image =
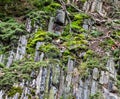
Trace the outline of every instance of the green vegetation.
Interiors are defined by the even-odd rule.
[[[96,30],[92,30],[94,31],[91,31],[91,35],[94,37],[102,36],[103,34],[103,33]]]
[[[17,93],[19,93],[21,96],[22,92],[22,88],[20,87],[12,87],[8,92],[8,96],[11,97],[13,96]]]
[[[28,59],[24,59],[20,61],[15,61],[10,68],[3,67],[2,70],[2,71],[4,74],[4,75],[0,77],[1,81],[0,79],[0,90],[1,88],[3,89],[7,87],[8,89],[13,86],[14,83],[17,83],[23,79],[27,80],[27,81],[31,80],[32,77],[30,75],[32,71],[36,71],[41,67],[45,67],[49,65],[49,63],[55,64],[58,63],[59,65],[59,62],[55,60],[51,59],[46,60],[39,62],[34,62],[32,57],[32,59],[31,60],[31,57],[28,61]]]
[[[0,54],[7,52],[12,49],[16,51],[16,48],[18,40],[21,35],[27,35],[28,39],[27,50],[27,52],[25,56],[22,60],[17,61],[13,61],[13,63],[10,68],[6,68],[6,66],[2,63],[0,63],[0,72],[4,74],[0,76],[0,89],[8,89],[8,96],[11,97],[15,95],[17,93],[21,94],[22,93],[22,89],[18,87],[13,87],[13,84],[21,82],[24,78],[25,81],[31,81],[34,77],[31,76],[31,72],[34,71],[35,73],[35,78],[37,77],[38,71],[40,67],[46,67],[50,65],[53,66],[52,69],[55,70],[55,66],[58,65],[61,67],[59,68],[64,70],[65,77],[66,77],[68,66],[67,68],[68,59],[75,60],[75,68],[77,68],[80,76],[80,78],[86,79],[90,73],[95,67],[99,69],[99,71],[104,70],[102,71],[107,71],[105,66],[107,61],[109,57],[108,56],[107,57],[105,52],[107,52],[112,51],[112,55],[114,58],[115,63],[117,68],[119,67],[119,63],[118,65],[119,60],[120,50],[117,45],[120,41],[120,33],[119,29],[114,29],[113,32],[110,28],[111,33],[110,34],[110,38],[100,39],[100,37],[103,37],[107,34],[102,32],[97,29],[97,24],[93,22],[94,24],[91,30],[86,30],[83,28],[84,20],[87,19],[91,18],[90,16],[85,13],[81,12],[78,12],[77,8],[81,10],[79,6],[75,8],[70,5],[65,4],[71,23],[70,25],[67,19],[65,26],[63,26],[64,30],[61,34],[62,35],[58,35],[54,33],[47,32],[48,28],[48,25],[50,17],[55,17],[57,9],[61,9],[65,7],[64,6],[54,0],[0,0]],[[36,45],[37,42],[43,42],[43,43],[38,50],[41,54],[43,52],[45,56],[44,57],[43,61],[38,62],[34,62],[34,57]],[[98,45],[99,46],[104,49],[103,53],[103,57],[100,53],[96,53],[92,48],[90,44],[94,42],[93,38],[95,39],[96,38],[101,40]],[[31,33],[28,34],[25,29],[25,22],[26,18],[30,18],[31,22],[32,30],[32,32],[35,31],[35,24],[39,26],[37,32]],[[108,29],[111,27],[115,25],[119,25],[120,21],[118,20],[113,22],[105,24]],[[91,95],[89,99],[99,99],[99,98],[101,94],[98,91],[95,95]],[[120,75],[117,75],[117,87],[120,88]],[[56,76],[52,75],[53,79],[53,82],[57,83]],[[70,93],[68,96],[69,99],[76,98]],[[80,0],[78,1],[82,4],[88,0]],[[31,88],[31,93],[35,95],[35,90]],[[56,72],[57,76],[61,73]],[[7,59],[7,55],[5,58],[5,63]],[[84,56],[80,56],[83,52]],[[31,98],[31,95],[28,95],[29,98]],[[71,83],[70,87],[73,87]],[[103,25],[99,25],[98,27],[102,26]],[[64,97],[60,97],[61,99]],[[116,40],[117,44],[115,42]],[[49,80],[48,77],[47,80]],[[66,19],[68,18],[67,16]]]
[[[73,13],[74,15],[74,17],[71,24],[71,27],[74,32],[79,32],[77,33],[81,32],[85,32],[85,31],[82,26],[84,19],[90,18],[89,17],[87,14],[81,13],[78,14],[77,12],[77,14]]]
[[[90,96],[90,99],[101,99],[101,95],[100,92],[98,92],[95,94]]]
[[[22,35],[26,34],[27,32],[26,33],[24,24],[21,24],[15,21],[15,19],[11,18],[7,18],[1,22],[0,23],[0,47],[1,45],[0,49],[0,53],[5,51],[6,50],[10,50],[10,47],[16,46],[14,45],[17,41],[18,43],[19,36]]]

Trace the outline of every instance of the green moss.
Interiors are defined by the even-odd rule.
[[[111,49],[111,48],[115,43],[113,40],[108,38],[109,39],[105,39],[100,45],[101,47],[107,50]],[[106,46],[107,46],[107,47],[106,48]]]
[[[58,46],[56,46],[52,44],[48,43],[48,44],[43,45],[40,47],[40,51],[44,52],[47,58],[55,58],[59,57],[60,51],[57,47]]]
[[[84,3],[88,0],[79,0],[83,3]]]
[[[92,36],[95,37],[102,36],[103,34],[103,33],[96,30],[93,30],[91,33]]]
[[[0,88],[4,89],[4,88],[8,87],[6,88],[10,88],[13,84],[14,83],[18,83],[20,79],[24,79],[28,81],[32,80],[31,79],[31,76],[30,75],[32,71],[35,71],[39,69],[37,68],[44,67],[48,66],[48,65],[50,61],[48,59],[48,63],[45,59],[45,61],[37,62],[31,61],[31,59],[24,59],[20,61],[15,61],[11,66],[10,68],[5,68],[7,67],[2,68],[2,73],[4,73],[4,75],[0,77]]]
[[[88,50],[84,56],[84,60],[88,60],[86,59],[91,58],[92,55],[93,57],[94,53],[92,50]]]
[[[90,17],[86,14],[84,13],[78,13],[80,14],[75,14],[74,16],[74,20],[80,20],[82,22],[84,21],[82,20]]]
[[[90,96],[90,99],[100,99],[101,98],[101,94],[102,93],[98,92],[95,94]]]
[[[82,26],[84,19],[86,19],[90,17],[86,14],[82,13],[78,14],[74,14],[74,16],[73,20],[71,24],[71,29],[72,27],[73,31],[80,32],[85,32],[84,28]]]
[[[48,28],[48,21],[49,23],[50,16],[48,12],[43,11],[39,10],[41,11],[36,10],[34,11],[32,11],[26,15],[26,17],[31,19],[31,25],[33,28],[35,23],[36,24],[38,25],[40,29],[47,30],[48,30],[47,26]]]
[[[70,55],[70,51],[68,50],[66,50],[63,52],[63,56],[66,56]]]
[[[62,6],[58,3],[52,2],[54,3],[52,3],[49,5],[43,8],[44,11],[47,12],[48,12],[54,15],[55,15],[56,11],[56,9],[60,9],[61,7]],[[51,12],[52,12],[53,13],[51,13]]]
[[[9,91],[8,93],[8,97],[12,97],[17,93],[19,93],[21,96],[22,92],[22,88],[20,87],[12,87]]]
[[[38,30],[35,34],[33,38],[30,38],[28,43],[27,46],[27,53],[34,53],[36,44],[38,42],[43,42],[44,41],[47,34],[48,33],[42,30]]]
[[[13,83],[17,83],[18,82],[16,73],[13,71],[8,70],[10,69],[5,68],[1,71],[5,74],[1,77],[0,76],[1,81],[0,79],[0,88],[4,89],[5,88],[7,87],[9,90],[9,87],[13,85]]]
[[[65,42],[63,44],[67,49],[71,50],[75,49],[74,50],[84,49],[85,51],[87,48],[87,43],[88,43],[85,39],[85,35],[83,34],[76,34],[75,36],[69,35],[64,38]]]
[[[0,63],[0,68],[4,68],[6,66],[2,63]]]

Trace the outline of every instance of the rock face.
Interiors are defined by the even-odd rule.
[[[14,83],[9,91],[8,88],[0,89],[0,99],[120,99],[119,94],[119,90],[117,87],[117,76],[114,59],[111,55],[106,62],[106,64],[101,70],[100,63],[95,66],[91,65],[91,60],[87,61],[92,53],[91,51],[85,51],[89,49],[81,45],[86,42],[81,40],[87,33],[70,33],[69,38],[66,37],[67,32],[63,39],[61,36],[66,20],[65,12],[62,10],[58,10],[56,17],[50,17],[49,23],[47,31],[52,33],[48,35],[44,33],[39,34],[37,39],[33,40],[34,45],[29,45],[33,47],[31,51],[34,51],[30,55],[26,53],[27,48],[30,41],[27,40],[27,36],[25,35],[20,36],[17,46],[16,50],[11,50],[8,55],[4,54],[0,54],[0,75],[1,79],[5,74],[1,71],[5,64],[6,66],[4,72],[8,69],[13,69],[11,75],[9,75],[11,71],[6,75],[11,77],[10,81],[12,81],[14,77],[13,74],[17,75],[16,78],[19,78],[18,83]],[[88,12],[92,13],[96,12],[100,14],[102,17],[106,17],[106,12],[103,8],[104,0],[87,0],[84,4],[83,11],[84,9],[87,14]],[[90,30],[94,22],[91,21],[91,19],[86,19],[79,23],[83,25],[80,27],[86,30]],[[32,40],[32,21],[28,17],[26,24],[26,29],[29,33]],[[13,67],[12,64],[15,61],[21,61],[18,65],[22,66],[18,70],[24,69],[21,71],[16,72],[16,67]],[[33,25],[35,33],[38,30],[39,26],[34,22]],[[58,57],[46,57],[49,56],[48,51],[56,55]],[[8,79],[2,79],[2,81],[7,83]],[[79,39],[76,41],[71,37],[75,35],[75,40]],[[78,1],[80,0],[73,0],[73,3]],[[44,46],[44,51],[40,48]],[[97,60],[93,61],[93,63],[97,63]],[[31,66],[32,63],[32,69],[27,66]],[[26,75],[21,74],[26,72]],[[82,17],[77,16],[78,19]],[[28,56],[26,60],[23,59]],[[89,65],[86,63],[90,61]],[[78,21],[73,24],[72,25],[76,24]],[[80,28],[77,26],[74,28]],[[67,40],[69,42],[63,42]],[[55,33],[58,34],[59,35],[55,35]],[[78,44],[80,40],[80,44],[76,45]],[[93,55],[91,59],[95,56]],[[31,60],[29,61],[27,63],[27,60]],[[86,64],[81,64],[84,62]],[[68,0],[68,4],[70,1]],[[25,60],[25,64],[23,64],[24,62]],[[31,65],[26,64],[28,63]],[[74,46],[72,46],[75,45],[75,49]],[[8,90],[8,92],[5,91]]]

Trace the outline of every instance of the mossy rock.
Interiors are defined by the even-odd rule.
[[[74,14],[74,17],[72,22],[71,25],[72,30],[76,32],[85,32],[84,28],[82,26],[84,19],[88,19],[90,17],[88,15],[83,13],[78,13],[80,14]]]
[[[34,38],[30,38],[27,45],[27,53],[33,53],[35,51],[35,47],[37,42],[41,42],[45,41],[45,38],[47,34],[48,33],[42,30],[38,30],[33,37]]]
[[[61,9],[61,5],[58,3],[52,2],[54,3],[52,3],[49,5],[43,8],[44,11],[46,12],[50,12],[51,13],[52,12],[54,16],[56,12],[56,9]]]
[[[22,92],[22,88],[20,87],[12,87],[8,92],[8,97],[12,97],[17,93],[19,93],[21,96]]]
[[[47,58],[55,58],[59,57],[60,53],[60,50],[57,48],[58,47],[53,44],[48,43],[48,44],[43,45],[40,47],[40,51],[44,52]]]

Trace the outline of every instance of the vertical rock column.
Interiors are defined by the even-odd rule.
[[[0,63],[4,63],[4,55],[2,53],[0,56]]]
[[[99,73],[98,68],[94,68],[93,71],[93,76],[91,88],[91,95],[95,95],[97,91],[98,83],[97,81],[99,77]]]
[[[119,99],[120,97],[119,98],[117,94],[118,90],[116,86],[115,87],[116,79],[116,74],[115,65],[113,59],[114,58],[110,58],[107,62],[107,66],[106,67],[108,71],[101,71],[100,84],[102,84],[103,95],[105,99]]]
[[[26,36],[21,36],[18,43],[17,51],[15,56],[15,60],[21,60],[24,56],[26,54],[26,50],[27,42]]]
[[[9,68],[12,63],[13,62],[15,53],[12,51],[10,51],[9,54],[11,56],[8,57],[8,61],[6,65],[8,68]]]
[[[68,62],[67,68],[68,66],[67,75],[65,81],[65,83],[64,88],[65,86],[64,91],[64,98],[66,99],[70,96],[71,96],[72,93],[70,92],[71,88],[72,87],[70,87],[72,82],[72,78],[73,66],[73,62],[74,64],[73,60],[69,59]]]
[[[0,90],[0,99],[3,99],[3,96],[4,94],[2,90]]]
[[[32,31],[31,20],[30,18],[27,18],[26,23],[26,28],[27,32],[31,33],[30,32]]]

